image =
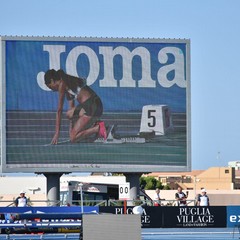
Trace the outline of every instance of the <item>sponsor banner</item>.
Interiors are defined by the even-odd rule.
[[[200,227],[212,227],[210,228],[217,227],[226,227],[226,207],[222,206],[219,206],[215,207],[172,207],[164,208],[163,215],[163,227],[173,228],[184,227],[195,227],[193,228]]]
[[[82,214],[81,207],[10,207],[0,207],[1,218],[0,221],[0,228],[13,227],[23,227],[27,226],[30,227],[41,227],[46,226],[57,227],[66,226],[64,227],[71,226],[81,226],[81,220]],[[92,214],[96,214],[100,211],[98,207],[84,207],[84,213]],[[79,215],[79,218],[76,216]]]
[[[239,227],[240,225],[240,206],[228,206],[227,209],[227,227]]]
[[[160,228],[158,227],[167,228],[183,228],[181,227],[190,228],[192,227],[197,228],[212,227],[210,228],[219,227],[226,227],[226,207],[222,206],[215,207],[143,207],[142,222],[142,228]],[[98,212],[103,213],[124,214],[124,207],[100,207]],[[126,214],[133,214],[133,207],[127,207]]]
[[[141,220],[142,228],[157,228],[162,227],[162,208],[160,207],[143,207],[143,212],[141,216]],[[99,213],[107,213],[120,214],[118,215],[124,214],[124,207],[99,207]],[[133,214],[133,206],[128,206],[126,209],[126,214]]]
[[[67,212],[74,213],[72,212],[77,213],[77,212],[81,213],[81,207],[75,206],[71,206],[73,207],[10,207],[12,208],[6,207],[0,207],[0,213],[69,213]],[[100,210],[98,209],[100,208],[91,206],[93,207],[84,206],[84,212],[97,212]]]
[[[47,38],[33,41],[30,37],[28,40],[19,38],[19,40],[7,40],[5,45],[6,65],[7,110],[26,111],[43,111],[56,110],[57,99],[44,84],[44,75],[47,70],[52,69],[56,70],[61,69],[73,76],[77,76],[85,78],[89,86],[93,87],[103,101],[105,111],[132,111],[141,110],[143,105],[150,104],[157,104],[161,101],[170,106],[173,112],[186,112],[186,90],[188,78],[188,41],[180,40],[174,40],[154,42],[137,42],[127,41],[123,42],[113,41],[100,41],[101,39],[94,41],[68,41],[60,39],[55,41],[51,41]]]

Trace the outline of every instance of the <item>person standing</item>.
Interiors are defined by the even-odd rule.
[[[154,198],[154,206],[161,206],[161,201],[159,200],[163,200],[160,198],[160,189],[158,188],[156,188]]]
[[[28,206],[28,201],[26,196],[25,195],[25,191],[21,191],[20,194],[21,195],[17,197],[15,201],[15,206],[18,207],[24,207]]]
[[[179,186],[177,190],[179,191],[175,194],[175,198],[178,202],[178,206],[187,206],[187,202],[186,200],[188,196],[188,190],[185,195],[184,191],[183,193],[181,186],[180,188]]]
[[[206,194],[206,189],[203,188],[201,191],[201,195],[200,193],[197,200],[197,205],[200,206],[207,206],[211,205],[209,203],[209,198]]]

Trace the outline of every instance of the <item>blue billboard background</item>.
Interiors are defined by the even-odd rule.
[[[240,206],[227,206],[227,227],[239,227],[240,225]]]
[[[6,98],[7,96],[6,107],[7,111],[12,110],[51,111],[56,109],[58,99],[57,94],[41,89],[37,82],[37,74],[40,72],[45,72],[50,68],[49,63],[49,53],[43,50],[43,45],[64,45],[66,50],[60,54],[60,68],[66,71],[66,61],[69,51],[78,45],[90,47],[98,57],[100,68],[98,77],[91,87],[95,90],[102,100],[105,112],[114,111],[140,111],[144,105],[153,104],[167,104],[173,112],[186,112],[186,88],[179,87],[175,84],[169,88],[162,87],[158,82],[157,77],[157,71],[164,65],[170,64],[174,62],[174,55],[168,54],[168,60],[166,64],[162,64],[158,61],[156,53],[162,48],[171,46],[177,47],[184,54],[185,64],[185,78],[186,76],[186,43],[148,43],[108,42],[81,42],[41,41],[6,41]],[[122,45],[131,51],[137,47],[143,47],[147,48],[151,55],[151,77],[156,83],[156,87],[152,88],[138,87],[119,87],[119,81],[118,82],[118,87],[99,87],[99,80],[103,79],[104,69],[103,57],[99,52],[99,46],[110,46],[114,48]],[[90,70],[87,57],[83,54],[77,59],[76,68],[79,76],[87,78]],[[132,75],[134,80],[138,81],[141,77],[141,59],[135,55],[132,64]],[[114,77],[118,80],[122,79],[122,62],[121,57],[117,56],[114,59]],[[172,71],[167,76],[170,81],[174,78],[176,72]]]
[[[15,37],[4,40],[3,49],[4,68],[3,74],[6,90],[6,154],[3,158],[3,172],[65,172],[66,168],[70,172],[122,172],[183,171],[190,170],[190,146],[188,128],[188,110],[190,106],[189,96],[190,78],[190,48],[188,40],[179,40],[117,39],[89,39],[77,38],[72,40],[63,38],[48,38]],[[56,115],[59,94],[48,89],[44,83],[44,73],[50,69],[62,69],[69,75],[86,78],[88,84],[97,94],[103,102],[103,113],[100,120],[104,122],[107,132],[107,139],[99,139],[99,132],[77,143],[71,142],[69,132],[70,121],[64,113],[68,108],[68,104],[65,100],[58,145],[51,144],[56,128]],[[150,109],[142,110],[145,105],[150,105]],[[156,114],[162,112],[162,117]]]

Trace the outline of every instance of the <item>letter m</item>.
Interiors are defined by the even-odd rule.
[[[142,72],[141,76],[142,76],[138,83],[140,85],[137,87],[155,87],[156,82],[152,80],[151,75],[151,62],[150,53],[147,49],[143,47],[139,47],[135,48],[132,52],[128,49],[126,47],[120,46],[113,49],[113,47],[99,47],[99,53],[103,55],[104,71],[104,78],[100,80],[100,87],[117,87],[118,85],[117,81],[114,76],[114,57],[119,54],[122,58],[122,79],[120,79],[120,87],[136,87],[136,82],[133,78],[132,63],[134,56],[139,56],[141,59],[141,68]]]

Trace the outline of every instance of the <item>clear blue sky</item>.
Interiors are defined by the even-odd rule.
[[[43,0],[39,1],[27,0],[0,0],[0,35],[39,36],[113,37],[160,38],[186,38],[191,40],[191,113],[192,135],[192,169],[206,169],[212,166],[226,166],[228,162],[240,159],[240,68],[240,0],[203,0],[199,1],[189,0],[123,0],[119,1],[109,0],[90,0],[86,1],[76,0]]]

